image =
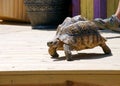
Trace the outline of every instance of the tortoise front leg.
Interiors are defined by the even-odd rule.
[[[64,51],[66,56],[67,61],[72,61],[72,57],[71,48],[68,44],[64,44],[63,47],[64,47]]]
[[[107,43],[104,43],[99,46],[103,49],[103,50],[105,54],[111,54],[111,50],[110,49],[106,44]]]
[[[53,57],[51,58],[58,58],[59,56],[56,51],[56,48],[49,48],[48,50],[49,54]]]

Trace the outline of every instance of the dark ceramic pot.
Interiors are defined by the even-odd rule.
[[[31,23],[33,29],[46,28],[53,28],[57,26],[58,24],[62,23],[64,19],[68,16],[69,12],[69,6],[70,0],[24,0],[25,5],[27,10],[27,13]]]

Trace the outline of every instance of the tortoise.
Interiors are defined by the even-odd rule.
[[[57,50],[64,50],[67,61],[71,61],[73,60],[71,51],[75,50],[77,51],[85,49],[89,49],[93,48],[97,46],[100,46],[103,50],[105,54],[111,54],[111,50],[110,49],[106,44],[106,39],[100,35],[99,30],[98,32],[98,27],[96,26],[94,22],[91,21],[81,20],[81,17],[76,17],[78,18],[66,18],[64,22],[60,25],[58,26],[56,34],[53,40],[48,42],[47,43],[48,47],[49,47],[48,51],[49,53],[52,57],[53,58],[58,58],[59,56],[57,52]],[[73,21],[74,20],[76,21]]]

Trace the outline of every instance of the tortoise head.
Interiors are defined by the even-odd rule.
[[[57,47],[59,43],[59,39],[57,38],[56,38],[52,40],[47,42],[47,46],[49,47],[53,47],[56,48]]]

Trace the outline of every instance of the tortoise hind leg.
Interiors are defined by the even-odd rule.
[[[104,43],[99,46],[103,49],[103,50],[105,54],[111,54],[111,50],[110,49],[106,44],[107,43]]]
[[[72,61],[72,57],[71,48],[68,44],[64,44],[63,47],[64,47],[64,51],[66,56],[67,61]]]

